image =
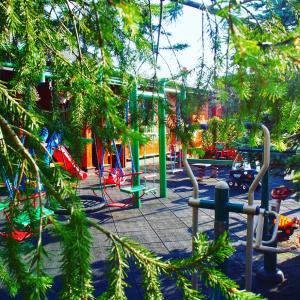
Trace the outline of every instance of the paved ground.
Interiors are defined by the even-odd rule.
[[[187,200],[192,194],[191,184],[183,171],[182,173],[168,174],[168,198],[161,199],[153,195],[149,195],[143,199],[141,208],[118,209],[106,207],[96,212],[88,215],[100,224],[121,236],[126,236],[135,240],[165,259],[190,256],[191,250],[191,236],[192,210],[187,204]],[[292,254],[279,254],[278,258],[279,266],[284,272],[287,280],[279,286],[268,286],[254,278],[254,291],[261,293],[269,299],[296,299],[300,291],[300,287],[298,283],[300,259]],[[93,262],[93,274],[96,290],[95,295],[99,296],[106,288],[106,277],[105,272],[107,264],[106,260],[109,243],[102,235],[91,229],[94,239],[92,250]],[[48,235],[45,248],[49,251],[50,256],[46,264],[46,272],[56,277],[53,292],[49,294],[49,299],[57,299],[56,291],[60,287],[59,264],[60,244]],[[242,285],[244,270],[244,247],[238,247],[230,262],[229,275]],[[246,219],[243,215],[232,213],[230,217],[230,238],[234,241],[241,239],[245,240]],[[132,270],[128,276],[128,281],[131,287],[127,289],[128,299],[143,299],[143,292],[141,284],[141,276],[136,268],[132,265]],[[218,179],[207,178],[199,184],[201,198],[213,198],[215,184],[227,175],[228,170],[222,170]],[[212,211],[199,209],[199,229],[206,232],[211,239],[213,238],[213,226],[214,220]],[[98,183],[99,179],[91,174],[89,179],[83,182],[78,193],[85,199],[90,199],[85,203],[91,207],[95,204],[90,187]],[[175,300],[182,298],[171,280],[163,279],[163,291],[166,298]],[[283,203],[281,212],[289,216],[298,216],[300,209],[299,204],[291,199]],[[254,274],[263,264],[262,255],[255,253],[253,266]],[[290,183],[282,178],[271,177],[270,184],[270,189],[276,186]],[[235,189],[230,192],[235,200],[245,202],[246,195]],[[114,199],[124,199],[124,194],[113,190],[111,194]],[[8,299],[2,291],[0,299]],[[254,197],[259,200],[259,193]],[[155,184],[158,188],[158,178]],[[208,294],[207,299],[212,299]]]

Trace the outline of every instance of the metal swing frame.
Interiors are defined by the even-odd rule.
[[[105,150],[102,146],[101,163],[99,163],[98,150],[97,144],[95,139],[96,150],[97,156],[98,169],[100,181],[99,185],[92,188],[93,194],[98,197],[96,190],[101,190],[102,196],[106,203],[106,206],[110,207],[125,208],[132,206],[141,198],[144,196],[146,187],[144,185],[134,186],[134,177],[142,174],[142,172],[136,172],[132,156],[130,144],[129,145],[129,150],[131,155],[132,167],[132,172],[125,174],[121,166],[120,155],[122,152],[123,144],[119,154],[117,150],[116,145],[114,140],[112,140],[113,147],[115,152],[117,161],[116,166],[113,170],[104,170],[104,156]],[[117,201],[113,199],[110,195],[108,191],[109,188],[113,188],[117,187],[120,191],[131,195],[132,196],[122,202]],[[134,195],[138,192],[143,192],[137,197]],[[129,184],[126,185],[127,178],[130,178]],[[104,175],[108,175],[106,179]],[[108,181],[111,180],[111,182]]]
[[[4,202],[0,203],[0,209],[4,214],[8,224],[11,224],[11,230],[8,232],[0,232],[0,236],[4,238],[8,238],[10,237],[19,242],[21,242],[33,235],[33,231],[31,230],[30,225],[32,218],[38,220],[40,216],[42,209],[43,218],[47,218],[46,226],[48,223],[48,216],[52,215],[54,212],[48,209],[44,208],[38,207],[36,203],[36,199],[47,194],[45,191],[40,191],[40,188],[38,186],[38,191],[32,195],[22,198],[21,199],[21,194],[16,185],[12,186],[6,174],[3,164],[2,164],[0,172],[3,179],[9,195],[9,201]],[[33,200],[32,207],[34,209],[33,216],[30,216],[28,212],[23,212],[15,218],[13,222],[12,217],[14,216],[12,208],[12,204],[16,200],[18,206],[27,201]],[[17,229],[14,225],[19,225],[25,228],[23,230]],[[15,177],[14,184],[17,184],[17,180]],[[16,175],[18,178],[18,171]]]

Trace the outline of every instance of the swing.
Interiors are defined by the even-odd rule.
[[[170,155],[169,157],[171,164],[171,171],[173,174],[184,171],[183,170],[182,165],[182,151],[180,145],[178,145],[178,150],[177,147],[178,142],[177,137],[177,135],[175,135],[175,141],[173,141],[173,144],[170,140],[170,146],[169,151]],[[172,129],[179,128],[181,123],[181,116],[180,101],[180,97],[178,97],[176,103],[176,116],[171,114],[169,117],[170,128]],[[177,163],[177,158],[178,160],[178,166],[176,165]],[[178,151],[178,155],[177,157],[177,153]]]
[[[104,170],[104,155],[105,149],[103,145],[102,150],[102,154],[101,163],[98,165],[100,184],[91,188],[95,196],[98,196],[95,191],[100,190],[102,194],[102,198],[106,201],[106,206],[113,207],[123,208],[128,207],[134,204],[133,202],[135,194],[138,192],[145,190],[145,187],[141,185],[139,186],[134,186],[133,181],[134,177],[143,173],[141,172],[135,172],[135,168],[132,156],[131,148],[129,143],[129,149],[131,157],[132,165],[132,172],[127,174],[123,170],[121,165],[120,156],[123,146],[121,148],[119,153],[117,150],[116,145],[113,139],[112,143],[114,150],[116,154],[116,167],[109,170]],[[123,202],[119,202],[112,199],[107,190],[109,188],[113,188],[115,187],[119,188],[120,191],[129,194],[133,194],[130,198]],[[97,163],[99,162],[98,151],[96,146]],[[125,185],[127,178],[130,178],[129,185]],[[145,194],[143,193],[139,198],[140,198]]]
[[[32,195],[21,198],[21,194],[17,187],[12,188],[10,181],[7,176],[4,168],[2,163],[0,171],[2,179],[3,179],[9,195],[8,195],[10,200],[5,202],[0,202],[0,211],[4,213],[6,219],[9,224],[13,224],[11,232],[0,232],[0,236],[6,238],[11,237],[16,241],[20,242],[32,236],[33,234],[32,229],[29,227],[32,221],[38,221],[42,212],[42,219],[47,219],[54,212],[46,208],[37,207],[36,203],[36,199],[41,196],[45,196],[46,192],[36,192]],[[24,211],[14,218],[13,223],[12,220],[13,212],[12,207],[12,203],[16,198],[17,204],[19,207],[22,203],[25,209],[28,204],[27,200],[33,200],[32,206],[29,208],[32,209],[31,213],[28,211]]]
[[[178,154],[178,158],[177,156],[177,139],[175,143],[176,144],[170,144],[170,156],[169,156],[171,164],[171,171],[173,174],[184,171],[183,170],[182,165],[182,159],[180,146],[179,145]],[[176,166],[177,160],[178,159],[178,167]]]
[[[53,211],[45,208],[37,207],[36,203],[36,199],[40,197],[45,195],[46,193],[40,191],[41,186],[38,186],[32,195],[21,198],[20,184],[21,183],[17,181],[21,181],[22,188],[25,192],[25,180],[19,180],[19,178],[26,178],[23,176],[24,168],[24,163],[22,163],[21,171],[19,162],[17,171],[15,176],[13,185],[12,186],[11,181],[7,175],[1,155],[0,157],[0,177],[3,181],[8,193],[9,200],[4,202],[0,202],[0,211],[4,213],[5,216],[8,223],[13,226],[9,232],[0,232],[0,236],[6,238],[11,237],[16,240],[20,242],[33,235],[32,229],[29,227],[32,221],[38,221],[41,213],[43,218],[47,219],[47,217],[53,214]],[[12,223],[12,217],[14,216],[14,212],[12,208],[13,201],[16,201],[18,206],[23,205],[24,209],[28,204],[28,200],[34,200],[30,208],[30,212],[28,211],[24,211],[14,218]],[[1,130],[0,132],[0,147],[1,151],[4,155],[8,153],[2,140],[3,138]],[[22,136],[21,140],[24,145],[24,136]],[[19,176],[19,171],[21,172]]]
[[[107,206],[109,204],[106,198],[107,197],[112,202],[114,201],[113,200],[107,192],[107,188],[111,188],[116,186],[116,184],[114,179],[113,177],[113,182],[109,183],[109,180],[111,180],[109,176],[111,175],[112,176],[111,172],[107,170],[105,170],[105,167],[111,166],[108,164],[104,164],[105,146],[104,148],[104,144],[101,149],[101,161],[100,163],[99,157],[98,146],[96,137],[94,134],[94,139],[96,154],[97,163],[97,167],[98,171],[96,173],[99,177],[99,184],[91,188],[94,195],[98,197],[96,193],[97,190],[100,190],[102,194],[102,198],[103,198]],[[104,176],[107,175],[107,178]]]
[[[101,190],[102,196],[106,201],[106,196],[109,200],[106,205],[112,207],[125,208],[133,205],[137,201],[142,198],[145,193],[146,187],[143,185],[134,185],[134,178],[143,172],[136,172],[130,144],[128,144],[130,155],[132,168],[131,173],[125,173],[122,168],[120,157],[122,154],[123,148],[122,144],[119,152],[118,152],[115,141],[112,139],[112,144],[116,157],[116,163],[115,168],[108,171],[104,171],[104,147],[102,150],[102,160],[100,165],[99,162],[98,152],[96,148],[98,166],[99,172],[100,184],[92,188],[93,193],[97,196],[95,192],[97,190]],[[117,186],[121,192],[132,195],[129,198],[122,202],[120,202],[113,200],[107,191],[107,188],[113,188]],[[128,125],[129,121],[129,101],[127,101],[125,111],[126,124]],[[129,178],[129,184],[126,186],[127,178]],[[139,192],[143,193],[137,197],[136,197]],[[107,179],[103,176],[107,174]]]
[[[152,172],[148,174],[147,171],[147,165],[146,160],[147,156],[146,151],[146,143],[144,146],[144,156],[143,154],[144,162],[144,173],[143,180],[144,178],[143,185],[144,185],[146,189],[144,191],[145,194],[151,193],[155,195],[157,190],[155,186],[155,179],[157,176],[155,166],[155,156],[156,155],[152,154],[152,163],[153,169],[152,167]],[[149,133],[143,133],[146,135],[150,136],[152,144],[154,144],[154,138],[156,135],[155,133],[151,132]],[[152,179],[152,187],[150,188],[148,188],[147,183],[148,179]]]

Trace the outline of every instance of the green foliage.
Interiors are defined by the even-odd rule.
[[[189,148],[190,151],[192,155],[197,157],[199,158],[203,158],[206,152],[202,149],[196,148]]]
[[[4,240],[4,249],[2,254],[1,252],[2,258],[4,263],[1,272],[2,270],[1,282],[7,287],[9,292],[11,296],[15,296],[20,289],[22,295],[27,299],[41,299],[45,297],[47,290],[51,287],[52,279],[42,271],[38,273],[36,269],[30,270],[27,269],[27,264],[23,258],[25,247],[19,243],[14,240],[14,239],[10,237]]]
[[[7,289],[11,297],[15,297],[17,293],[18,288],[15,281],[14,280],[10,275],[4,264],[2,260],[1,259],[0,276],[0,281]],[[2,252],[1,255],[3,255]]]
[[[246,3],[234,5],[230,8],[226,5],[222,7],[222,14],[218,13],[227,24],[230,35],[230,42],[228,56],[229,64],[226,77],[222,77],[215,84],[221,93],[227,93],[227,99],[233,98],[241,119],[247,119],[253,122],[261,122],[266,114],[270,115],[272,125],[271,132],[274,143],[282,142],[282,135],[287,132],[291,133],[297,131],[299,127],[299,106],[294,104],[299,101],[299,95],[292,92],[294,82],[298,80],[299,74],[298,61],[300,57],[298,35],[299,37],[298,21],[295,17],[299,12],[293,1],[270,1],[270,3]],[[284,21],[283,14],[294,18],[293,22]],[[280,8],[285,7],[284,13]],[[251,13],[254,5],[255,11]],[[295,13],[294,17],[291,11]]]
[[[169,47],[161,47],[160,49],[168,50],[181,51],[189,47],[189,45],[185,43],[179,43],[175,44]]]
[[[135,70],[134,62],[152,61],[151,28],[151,15],[148,2],[134,0],[118,1],[96,0],[92,1],[44,0],[5,0],[0,3],[0,64],[12,68],[14,75],[12,80],[6,83],[0,83],[0,142],[1,166],[6,170],[11,181],[16,175],[19,164],[23,168],[17,177],[19,182],[24,173],[28,179],[34,178],[34,188],[40,187],[41,181],[47,190],[48,203],[66,208],[70,215],[65,223],[52,218],[55,234],[61,244],[62,252],[61,266],[63,286],[60,295],[60,299],[93,299],[93,288],[90,255],[92,238],[88,229],[89,224],[103,233],[112,241],[112,250],[110,255],[109,286],[102,299],[125,299],[126,275],[129,264],[129,259],[133,259],[143,275],[146,300],[163,298],[160,288],[160,275],[174,277],[178,286],[183,292],[185,299],[198,299],[202,297],[201,291],[193,291],[189,282],[189,276],[197,270],[206,277],[208,286],[217,286],[225,296],[244,300],[247,293],[238,291],[236,285],[216,269],[233,251],[225,237],[211,244],[201,235],[196,241],[197,254],[187,260],[163,261],[148,250],[134,242],[118,237],[86,218],[69,176],[58,167],[48,168],[43,161],[45,150],[40,144],[39,131],[42,126],[48,126],[51,130],[64,131],[64,139],[68,142],[75,157],[79,158],[83,142],[80,136],[83,127],[88,126],[105,141],[122,136],[124,140],[129,139],[139,139],[126,126],[124,118],[124,108],[131,86],[131,76],[126,74]],[[26,299],[44,299],[53,281],[44,271],[44,261],[46,254],[42,238],[43,228],[42,216],[33,221],[31,207],[26,208],[30,215],[30,226],[36,239],[32,247],[24,247],[11,238],[4,239],[3,266],[0,271],[0,279],[12,295],[19,293]],[[53,84],[51,111],[43,111],[38,108],[38,96],[36,88],[44,71],[51,71]],[[235,61],[241,64],[245,78],[243,86],[251,86],[252,81],[246,75],[247,63],[276,63],[276,59],[263,55],[260,61],[257,57],[251,60],[236,52]],[[245,49],[252,55],[261,54],[262,50],[248,41],[255,32],[245,32],[236,44]],[[267,83],[258,93],[262,91],[267,99],[274,101],[280,99],[276,94],[285,95],[289,89],[285,86],[281,89]],[[172,20],[181,12],[181,5],[176,3],[168,6],[165,11]],[[186,143],[191,137],[194,128],[185,123],[181,128],[181,137]],[[12,223],[7,222],[7,233],[12,231],[16,216],[20,215],[21,209],[14,199]],[[216,35],[217,30],[210,29],[215,48],[220,49],[220,40]],[[113,76],[121,77],[122,89],[110,81]],[[39,206],[45,206],[44,199],[38,197]],[[287,66],[282,63],[278,71],[285,71]],[[62,101],[66,110],[63,117],[61,113]],[[21,129],[25,137],[25,143],[21,143]],[[35,156],[28,152],[28,148],[34,149]],[[244,28],[235,18],[241,32]],[[265,78],[271,75],[270,71],[263,74]],[[296,57],[290,50],[286,55]],[[191,110],[186,110],[184,120]],[[251,88],[246,94],[252,95]],[[226,10],[221,15],[226,17]],[[29,188],[24,194],[29,194]],[[288,37],[293,38],[292,32]]]
[[[229,118],[221,119],[217,117],[212,117],[208,122],[208,130],[203,131],[203,146],[205,147],[213,145],[216,145],[216,143],[223,143],[227,148],[231,146],[236,142],[241,139],[244,133],[243,127],[238,120],[233,118]]]
[[[268,118],[266,123],[271,133],[272,143],[280,149],[285,149],[291,145],[299,147],[299,140],[295,139],[291,144],[291,137],[296,137],[300,130],[299,107],[299,64],[300,58],[299,35],[299,17],[300,9],[298,1],[274,0],[270,1],[240,1],[218,2],[207,7],[204,5],[199,8],[204,16],[204,10],[212,15],[217,15],[216,22],[229,33],[227,39],[223,45],[227,47],[225,55],[219,59],[220,65],[216,59],[214,66],[213,86],[217,93],[218,100],[222,100],[225,106],[234,106],[235,117],[239,122],[246,120],[254,123],[266,121],[266,114]],[[210,21],[212,16],[206,15],[211,38],[214,42],[219,38],[220,32],[214,31]],[[252,144],[261,144],[260,132],[256,131],[249,136]],[[199,75],[199,83],[203,83],[204,69],[203,52]],[[298,168],[296,164],[290,164],[292,170],[297,172]],[[214,44],[215,54],[219,51],[218,45]],[[209,139],[213,141],[214,137],[210,135]]]
[[[84,213],[79,209],[74,207],[72,210],[69,222],[65,224],[54,223],[61,239],[62,249],[62,263],[61,267],[63,278],[63,284],[60,299],[89,299],[93,298],[93,294],[92,273],[90,261],[90,250],[92,239],[86,223],[86,219]]]
[[[99,297],[99,299],[118,299],[122,300],[127,299],[124,290],[128,285],[125,281],[126,277],[126,270],[130,267],[128,267],[126,255],[123,248],[116,241],[112,239],[113,245],[111,249],[109,258],[110,264],[110,272],[108,272],[109,284],[108,290]]]

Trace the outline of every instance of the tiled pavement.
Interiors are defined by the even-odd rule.
[[[141,209],[133,208],[121,209],[105,207],[96,212],[89,213],[89,217],[106,228],[116,233],[120,236],[126,236],[140,243],[158,255],[166,259],[190,256],[191,250],[191,236],[192,210],[187,204],[187,200],[192,194],[191,184],[183,172],[174,174],[168,174],[168,197],[163,199],[150,195],[143,197]],[[267,286],[254,279],[254,290],[261,293],[269,299],[296,299],[295,294],[300,291],[295,278],[299,277],[300,273],[290,266],[300,263],[300,259],[293,255],[282,254],[277,257],[289,281],[277,287]],[[93,238],[92,256],[93,276],[96,290],[94,295],[99,296],[105,289],[107,284],[105,271],[107,266],[107,252],[111,243],[105,237],[92,228],[91,231]],[[46,264],[46,272],[56,277],[53,292],[49,294],[49,299],[56,299],[57,295],[55,291],[59,289],[60,284],[59,269],[59,260],[60,250],[59,243],[47,234],[45,246],[49,253],[49,258]],[[127,289],[128,299],[143,299],[142,276],[133,264],[128,276],[128,282],[131,287]],[[230,262],[229,275],[241,284],[244,272],[244,247],[238,247]],[[232,213],[230,217],[230,238],[234,241],[241,239],[245,240],[246,217],[240,214]],[[209,237],[213,239],[213,230],[214,216],[213,211],[199,209],[199,229],[206,232]],[[86,205],[97,205],[98,198],[92,198],[92,192],[89,187],[99,182],[98,178],[90,174],[89,179],[81,183],[78,193],[85,199],[94,199]],[[224,178],[228,170],[219,173],[219,179],[207,178],[199,184],[201,197],[213,198],[215,182]],[[166,299],[182,299],[181,295],[176,289],[173,281],[163,278],[163,291]],[[284,202],[281,211],[288,216],[297,216],[300,210],[300,205],[291,199]],[[262,255],[255,253],[253,267],[255,273],[263,264]],[[270,189],[281,184],[289,184],[289,182],[284,182],[283,178],[270,178]],[[230,191],[235,200],[245,202],[246,196],[238,190]],[[114,199],[124,199],[124,194],[113,189],[109,192]],[[259,200],[259,193],[254,197]],[[157,188],[159,180],[155,180]],[[207,299],[211,298],[208,294]]]

